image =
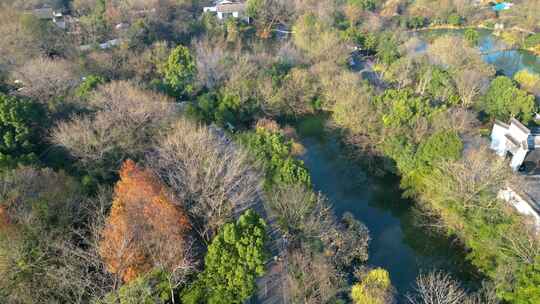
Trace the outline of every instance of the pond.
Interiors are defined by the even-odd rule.
[[[467,263],[462,249],[453,245],[452,241],[444,236],[429,233],[430,229],[418,227],[415,222],[414,202],[402,198],[402,193],[399,188],[399,179],[393,175],[383,179],[369,176],[363,168],[347,158],[343,147],[338,138],[324,131],[325,118],[321,116],[303,118],[297,124],[297,130],[305,149],[302,159],[310,171],[315,190],[322,192],[329,200],[338,216],[349,211],[369,228],[371,240],[369,250],[369,267],[381,267],[389,271],[393,285],[396,287],[402,304],[406,293],[412,289],[416,276],[422,271],[433,269],[443,269],[451,273],[466,284],[475,281],[474,268]]]
[[[492,34],[492,31],[485,29],[479,29],[480,38],[478,47],[483,54],[484,61],[494,66],[499,73],[511,77],[520,70],[525,69],[540,74],[540,57],[526,50],[512,50],[498,51],[496,50],[507,49],[505,43],[496,36]],[[434,29],[436,30],[423,31],[415,33],[417,35],[422,39],[426,41],[431,41],[438,37],[448,34],[453,35],[463,35],[464,30]],[[425,50],[428,45],[423,45],[422,49]]]

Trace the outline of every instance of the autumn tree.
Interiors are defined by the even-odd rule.
[[[266,222],[256,213],[250,209],[240,216],[236,222],[225,224],[208,248],[208,252],[205,258],[205,269],[197,278],[182,296],[183,303],[189,304],[208,303],[212,304],[243,303],[256,291],[255,279],[265,274],[266,250]]]
[[[100,253],[107,265],[109,271],[121,278],[124,282],[128,282],[149,271],[155,267],[162,267],[172,272],[176,267],[187,267],[188,243],[186,235],[190,228],[190,222],[180,204],[176,202],[159,180],[150,170],[139,167],[132,161],[128,159],[123,165],[120,171],[120,181],[116,184],[113,204],[103,232],[100,244]]]

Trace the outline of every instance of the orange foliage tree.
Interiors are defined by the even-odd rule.
[[[128,160],[123,165],[120,171],[120,179],[115,188],[114,199],[110,214],[106,221],[99,245],[99,251],[110,272],[118,275],[124,282],[128,282],[155,267],[162,267],[171,271],[185,263],[186,259],[186,235],[190,227],[189,219],[183,209],[174,203],[166,188],[156,176],[150,170],[139,167],[132,161]]]

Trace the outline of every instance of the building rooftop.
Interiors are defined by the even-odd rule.
[[[246,7],[245,3],[221,3],[223,4],[219,4],[216,6],[217,12],[228,13],[239,12],[244,11]]]

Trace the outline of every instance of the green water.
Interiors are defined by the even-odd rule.
[[[417,214],[414,210],[412,201],[403,199],[398,185],[399,181],[397,177],[376,178],[368,175],[362,167],[345,157],[346,153],[337,137],[324,132],[325,117],[320,116],[301,119],[297,124],[297,129],[306,153],[301,157],[310,171],[315,190],[320,191],[329,198],[338,216],[346,212],[350,212],[367,226],[370,231],[369,266],[382,267],[389,271],[393,283],[401,298],[411,289],[418,272],[433,269],[443,269],[452,273],[466,283],[477,279],[473,273],[473,267],[467,264],[462,250],[446,237],[429,233],[430,229],[420,227],[415,224]]]

